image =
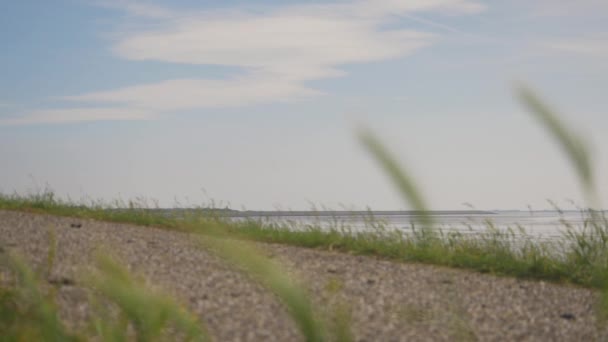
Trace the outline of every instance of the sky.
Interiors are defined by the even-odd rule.
[[[388,0],[284,1],[126,0],[20,0],[0,3],[0,192],[26,195],[51,188],[58,196],[76,201],[141,199],[162,207],[210,205],[251,210],[361,209],[390,210],[411,208],[356,137],[361,126],[374,132],[417,183],[432,209],[539,209],[549,208],[548,199],[563,207],[585,204],[575,173],[557,145],[520,102],[515,91],[518,85],[526,84],[557,111],[570,128],[585,140],[590,149],[601,203],[608,201],[608,105],[608,2],[601,0],[561,1]]]

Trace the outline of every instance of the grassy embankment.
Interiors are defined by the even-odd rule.
[[[211,247],[226,259],[241,266],[269,288],[282,299],[307,340],[322,340],[328,336],[349,336],[347,324],[330,334],[326,325],[314,319],[314,311],[306,292],[281,274],[279,267],[249,246],[243,247],[246,241],[274,242],[314,248],[330,249],[359,254],[370,254],[398,261],[428,263],[468,269],[502,275],[571,283],[606,291],[608,287],[608,222],[605,217],[591,210],[583,210],[586,219],[583,227],[573,227],[564,221],[562,244],[551,245],[522,235],[517,226],[510,231],[500,231],[489,221],[486,230],[473,236],[454,233],[445,233],[435,229],[431,217],[421,216],[412,234],[390,231],[380,222],[369,220],[373,231],[355,234],[340,226],[328,230],[313,226],[295,231],[287,225],[266,225],[255,221],[229,222],[209,210],[194,211],[182,219],[167,217],[152,211],[139,208],[137,204],[129,203],[128,210],[107,210],[116,207],[124,207],[122,203],[78,205],[55,198],[51,191],[28,196],[0,195],[0,209],[16,210],[144,225],[203,234],[206,247]],[[92,326],[96,328],[83,336],[101,336],[106,340],[124,340],[125,322],[130,322],[136,336],[147,341],[169,323],[187,336],[206,340],[206,334],[190,315],[170,300],[156,293],[136,290],[140,286],[115,262],[101,257],[98,275],[91,277],[90,285],[106,298],[115,303],[122,313],[121,320],[97,319]],[[48,295],[41,295],[36,276],[14,257],[3,257],[21,287],[2,289],[0,293],[0,328],[9,327],[17,339],[33,334],[37,336],[56,336],[62,341],[78,335],[71,335],[59,322]],[[586,147],[580,138],[570,132],[554,113],[528,91],[522,89],[520,96],[532,113],[555,138],[575,167],[590,208],[599,207],[590,159]],[[362,131],[360,140],[387,173],[414,210],[426,211],[427,207],[414,182],[373,135]],[[603,300],[598,307],[601,313],[608,312],[608,300]],[[157,310],[138,310],[152,304]],[[19,316],[11,316],[11,310],[17,309]],[[98,317],[107,317],[108,313],[100,312]],[[157,312],[157,317],[148,313]]]

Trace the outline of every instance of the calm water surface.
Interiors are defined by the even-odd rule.
[[[456,231],[467,234],[477,234],[487,229],[491,226],[501,230],[506,230],[510,228],[519,234],[519,227],[524,228],[527,234],[542,239],[553,239],[562,237],[567,224],[579,230],[584,226],[586,217],[579,211],[566,211],[562,212],[552,211],[440,211],[430,214],[437,227],[445,231]],[[393,211],[361,212],[347,212],[343,211],[329,212],[240,212],[230,217],[235,220],[255,219],[267,223],[287,223],[295,229],[303,229],[310,225],[328,228],[349,228],[353,231],[363,231],[374,229],[372,222],[379,223],[389,229],[401,230],[407,232],[417,225],[416,221],[419,216],[415,212]]]

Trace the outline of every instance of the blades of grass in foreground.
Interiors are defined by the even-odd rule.
[[[182,334],[183,340],[205,341],[210,340],[200,322],[188,312],[168,297],[154,292],[148,289],[144,285],[132,278],[127,270],[114,261],[107,257],[99,256],[97,266],[99,272],[91,276],[89,280],[92,286],[117,305],[132,324],[136,332],[138,341],[150,341],[159,340],[169,323]],[[114,330],[123,329],[122,325],[115,327],[108,326],[107,322],[102,322],[105,327],[98,332],[106,335],[100,337],[105,340],[120,335]]]
[[[410,204],[414,210],[420,212],[420,216],[417,220],[425,227],[431,227],[433,223],[432,218],[429,214],[427,205],[421,193],[417,188],[412,178],[398,163],[391,155],[386,147],[377,139],[375,135],[368,130],[364,130],[359,131],[359,139],[389,176],[397,187],[404,198]]]
[[[54,266],[57,252],[57,241],[55,229],[51,228],[48,233],[49,245],[49,249],[47,257],[46,270],[46,274],[47,278],[50,277]]]
[[[0,285],[0,340],[7,341],[79,341],[78,337],[68,332],[64,325],[60,322],[56,308],[50,299],[45,297],[38,286],[42,283],[31,269],[18,257],[11,255],[5,255],[0,258],[0,264],[7,267],[15,278],[16,282],[14,289],[6,289]]]
[[[333,309],[333,326],[332,324],[333,341],[340,342],[349,342],[355,340],[352,330],[352,310],[348,304],[342,303],[338,303]]]
[[[221,257],[238,267],[243,269],[249,274],[268,288],[283,301],[307,342],[319,341],[323,341],[325,336],[321,326],[314,316],[313,308],[309,297],[305,290],[293,282],[281,268],[257,250],[249,243],[239,240],[234,240],[227,237],[217,237],[207,236],[201,239],[202,244],[210,250],[216,253]]]
[[[569,158],[577,173],[588,201],[592,202],[588,205],[595,205],[596,198],[592,168],[589,154],[585,143],[582,138],[570,131],[554,111],[547,105],[531,90],[523,85],[517,88],[519,97],[522,102],[530,111],[533,116],[540,121],[542,125],[555,139],[560,146],[565,155]]]
[[[592,209],[600,207],[595,185],[591,160],[587,147],[582,138],[570,131],[560,119],[557,114],[538,98],[533,91],[524,86],[520,86],[517,91],[521,100],[555,139],[577,172],[589,209],[592,231],[587,231],[586,223],[581,232],[571,229],[566,232],[565,237],[570,240],[570,248],[566,255],[573,261],[576,271],[585,270],[592,276],[591,282],[602,288],[602,298],[598,307],[601,318],[608,319],[608,254],[606,250],[608,243],[608,226],[605,218]]]

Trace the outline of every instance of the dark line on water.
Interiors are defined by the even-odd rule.
[[[294,216],[331,217],[358,216],[421,216],[425,215],[432,216],[472,215],[495,215],[497,212],[487,211],[417,211],[411,210],[413,211],[239,211],[228,213],[228,216],[245,217],[273,217],[277,216],[288,217]]]
[[[460,216],[483,215],[495,215],[499,213],[495,211],[469,210],[448,210],[426,211],[407,210],[391,211],[348,211],[344,210],[332,211],[259,211],[224,209],[201,208],[199,209],[183,209],[177,208],[173,209],[159,208],[145,208],[144,211],[168,215],[176,215],[190,213],[198,213],[209,214],[226,217],[362,217],[385,216],[421,216],[425,215],[437,217],[438,216]],[[119,211],[122,209],[114,209]]]

